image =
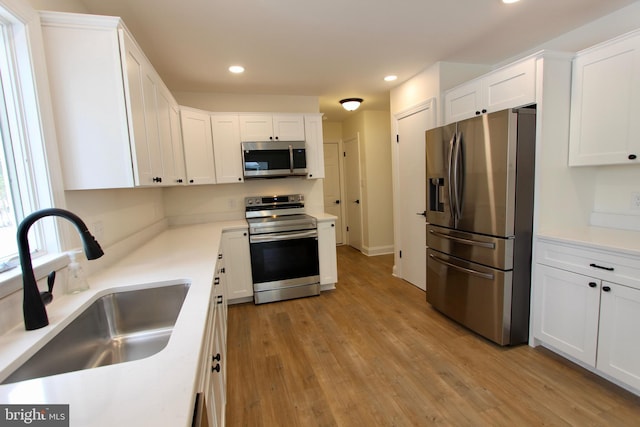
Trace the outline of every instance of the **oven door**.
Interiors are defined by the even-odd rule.
[[[254,292],[264,291],[295,286],[299,286],[319,283],[319,267],[317,230],[309,230],[305,231],[250,235],[250,247],[251,263]]]
[[[243,154],[243,169],[245,178],[258,178],[288,176],[304,176],[307,174],[305,142],[301,141],[285,142],[280,141],[276,142],[242,142]]]

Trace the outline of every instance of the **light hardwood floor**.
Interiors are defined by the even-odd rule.
[[[640,398],[559,357],[546,349],[521,346],[502,348],[472,333],[433,310],[426,301],[424,291],[391,276],[393,256],[367,257],[347,246],[338,248],[339,282],[335,291],[323,292],[321,296],[261,305],[243,304],[229,307],[227,426],[425,426],[432,425],[455,426],[640,426]]]

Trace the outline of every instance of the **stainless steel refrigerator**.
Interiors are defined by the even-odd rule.
[[[479,334],[501,345],[510,345],[526,342],[528,338],[533,210],[536,109],[531,108],[505,110],[476,117],[426,132],[427,226],[427,300],[434,308]]]

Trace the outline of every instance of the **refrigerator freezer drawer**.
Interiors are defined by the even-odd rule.
[[[473,261],[473,262],[503,270],[509,270],[513,269],[514,249],[515,238],[501,238],[475,234],[451,229],[428,225],[427,230],[427,246],[443,253],[453,254],[457,257]]]
[[[513,344],[511,337],[511,310],[512,272],[489,268],[429,249],[427,257],[427,284],[426,297],[428,302],[436,309],[456,321],[483,336],[501,345]]]

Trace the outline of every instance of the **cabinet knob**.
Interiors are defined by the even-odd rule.
[[[482,111],[483,114],[487,113],[487,111],[488,110],[484,109]]]
[[[220,353],[218,353],[214,356],[212,356],[212,361],[217,361],[218,363],[221,359],[221,357]]]
[[[628,157],[629,160],[634,160],[638,157],[634,154],[630,154]]]
[[[589,286],[592,288],[593,288],[597,287],[597,283],[595,282],[589,282]]]
[[[220,279],[219,277],[215,277],[214,280],[214,285],[219,285],[220,283]]]
[[[609,286],[603,286],[602,289],[604,292],[608,292],[612,290],[611,289]]]
[[[178,184],[179,183],[182,183],[183,181],[183,179],[177,179]]]
[[[242,178],[240,177],[238,177],[238,181],[242,181]]]
[[[223,300],[222,294],[221,296],[220,294],[217,298],[217,304],[222,304]]]
[[[194,183],[194,181],[195,180],[191,179],[190,178],[189,183]]]
[[[475,113],[476,115],[480,115],[482,113],[480,111],[476,111]]]
[[[212,366],[212,372],[214,372],[214,371],[219,373],[221,369],[220,364],[218,363],[214,366]]]

